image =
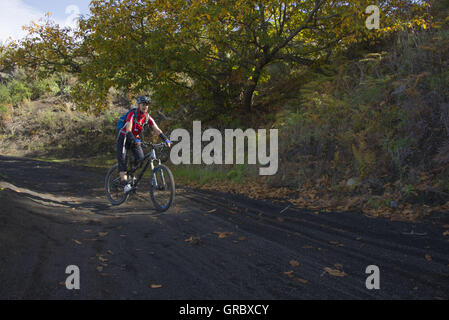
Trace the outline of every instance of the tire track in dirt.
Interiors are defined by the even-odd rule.
[[[271,201],[257,201],[234,195],[179,188],[175,205],[166,213],[156,213],[147,194],[139,194],[120,207],[111,207],[105,199],[103,185],[105,170],[0,156],[0,252],[0,298],[15,299],[27,298],[64,299],[279,299],[422,299],[449,298],[449,254],[447,237],[442,236],[444,229],[438,224],[427,222],[418,223],[398,222],[369,218],[358,213],[343,212],[318,214]],[[81,272],[81,291],[70,291],[65,288],[65,267],[70,264],[79,265]],[[365,288],[365,268],[372,263],[381,268],[381,290],[371,292]],[[329,274],[326,267],[345,275],[340,277]],[[412,230],[425,236],[406,235]]]

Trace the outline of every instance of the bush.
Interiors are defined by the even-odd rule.
[[[447,85],[449,80],[447,45],[449,41],[449,30],[416,33],[406,32],[398,34],[395,43],[385,49],[390,52],[370,53],[359,59],[341,57],[329,65],[319,66],[304,72],[301,79],[297,81],[298,94],[278,116],[275,126],[281,129],[280,154],[285,164],[279,167],[287,167],[285,176],[299,176],[298,172],[304,172],[310,183],[322,176],[330,177],[328,185],[343,183],[349,178],[358,177],[365,184],[380,192],[385,185],[399,182],[407,187],[400,193],[407,195],[413,191],[413,172],[429,172],[429,179],[425,185],[432,186],[431,179],[435,178],[432,172],[441,172],[449,163],[447,136],[449,132],[449,110]],[[445,190],[446,184],[441,184],[441,190]],[[279,182],[285,184],[286,178]]]
[[[8,87],[11,98],[11,103],[15,106],[19,105],[19,104],[25,100],[29,100],[31,98],[32,94],[31,89],[26,86],[22,81],[14,80],[8,84]]]
[[[8,106],[0,104],[0,127],[2,127],[4,126],[4,122],[10,118],[10,108]]]
[[[34,81],[31,86],[31,99],[34,100],[44,96],[48,94],[48,95],[53,96],[57,95],[60,91],[60,89],[56,81],[52,79],[41,79]]]
[[[11,99],[9,89],[4,85],[0,85],[0,104],[7,104],[11,103]]]

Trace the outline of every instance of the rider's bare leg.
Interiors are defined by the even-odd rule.
[[[121,172],[119,173],[121,181],[126,181],[127,179],[127,172]]]

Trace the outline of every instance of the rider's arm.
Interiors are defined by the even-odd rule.
[[[128,121],[126,124],[126,136],[128,140],[132,143],[136,143],[136,138],[132,132],[133,121]]]
[[[126,133],[131,132],[132,132],[132,128],[133,124],[132,121],[128,121],[126,124]]]
[[[153,120],[152,124],[153,132],[159,136],[165,142],[170,146],[171,145],[171,141],[164,135],[162,131]]]
[[[156,135],[160,135],[162,132],[162,130],[158,127],[156,123],[153,123],[152,129],[153,127],[154,132]]]

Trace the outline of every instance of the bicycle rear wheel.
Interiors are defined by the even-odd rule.
[[[116,206],[120,205],[126,201],[128,197],[128,194],[125,194],[123,186],[121,186],[120,181],[120,177],[118,169],[118,164],[110,168],[106,176],[105,181],[105,189],[107,198],[111,204]]]
[[[153,171],[151,176],[150,185],[150,195],[153,202],[157,210],[163,212],[169,209],[174,200],[175,194],[175,186],[174,179],[172,173],[168,167],[164,165],[158,165]]]

